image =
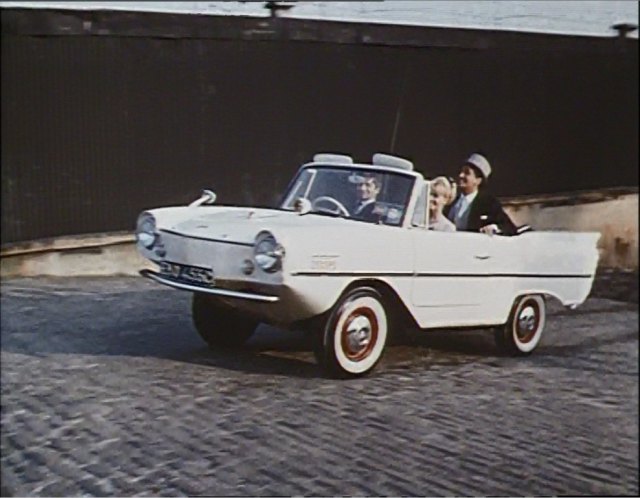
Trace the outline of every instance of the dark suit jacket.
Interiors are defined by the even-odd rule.
[[[355,207],[352,216],[353,219],[371,222],[377,222],[380,217],[377,213],[375,215],[373,212],[376,205],[375,201],[365,206],[359,214],[355,214]]]
[[[472,204],[471,202],[466,231],[472,231],[477,232],[481,227],[491,224],[496,224],[504,235],[515,235],[517,228],[503,209],[499,200],[487,192],[479,191]],[[448,206],[445,215],[449,218],[449,212],[457,200]],[[481,218],[486,215],[486,219]]]

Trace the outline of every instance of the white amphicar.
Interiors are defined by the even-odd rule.
[[[428,230],[429,181],[413,169],[411,161],[378,153],[369,164],[357,164],[347,155],[317,154],[312,162],[303,165],[292,180],[279,207],[272,209],[213,205],[216,195],[209,190],[190,205],[145,210],[137,220],[137,241],[140,254],[157,264],[157,270],[141,270],[141,274],[162,284],[193,293],[193,320],[197,331],[212,348],[244,344],[260,321],[285,328],[313,331],[317,338],[316,358],[327,371],[342,376],[358,376],[370,372],[380,360],[390,334],[409,324],[424,330],[465,327],[485,327],[494,330],[497,346],[513,354],[528,355],[538,346],[546,322],[545,299],[551,296],[572,309],[584,302],[590,292],[598,261],[597,243],[600,234],[529,230],[510,237],[467,232],[438,232]],[[368,208],[357,204],[357,190],[373,178],[379,194]]]

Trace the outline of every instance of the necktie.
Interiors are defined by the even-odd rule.
[[[454,222],[457,228],[459,229],[463,228],[462,218],[467,208],[468,204],[467,198],[464,195],[460,197],[454,217]]]

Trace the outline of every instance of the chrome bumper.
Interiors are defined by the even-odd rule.
[[[139,272],[142,276],[156,281],[162,284],[183,290],[198,292],[225,297],[236,298],[270,303],[279,301],[279,296],[266,295],[228,290],[217,288],[207,288],[180,282],[179,282],[166,278],[159,273],[146,269]]]

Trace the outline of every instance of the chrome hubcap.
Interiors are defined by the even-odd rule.
[[[533,332],[535,328],[536,324],[536,315],[535,310],[530,306],[526,306],[521,312],[518,319],[518,327],[521,332],[528,333]]]
[[[372,333],[372,327],[368,318],[361,315],[352,320],[347,329],[347,342],[349,350],[353,353],[358,353],[366,349],[371,341]]]

